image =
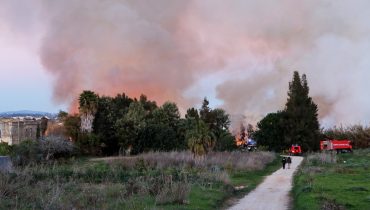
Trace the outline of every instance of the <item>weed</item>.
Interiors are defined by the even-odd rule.
[[[187,200],[190,192],[191,187],[189,183],[185,182],[174,182],[173,183],[171,179],[168,179],[164,184],[158,195],[156,197],[156,203],[160,205],[165,204],[173,203],[184,204],[188,202]]]
[[[323,199],[321,206],[321,210],[345,210],[345,207],[342,205],[338,204],[335,200],[325,199],[324,201]]]

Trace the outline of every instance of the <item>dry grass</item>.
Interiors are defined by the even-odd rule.
[[[313,165],[318,164],[332,164],[337,163],[337,154],[332,152],[325,153],[327,152],[323,152],[321,153],[315,153],[308,155],[306,160],[310,163],[313,163]]]
[[[187,182],[173,182],[171,178],[166,180],[162,187],[160,191],[156,196],[155,199],[157,204],[163,204],[174,203],[183,204],[188,202],[187,200],[191,189],[191,185]]]
[[[12,173],[0,173],[0,209],[120,209],[124,208],[131,209],[138,204],[143,205],[143,209],[147,203],[132,201],[138,198],[149,198],[152,206],[170,203],[176,205],[190,202],[188,198],[190,192],[195,185],[199,191],[199,186],[204,192],[217,186],[230,186],[229,170],[253,170],[262,168],[274,159],[274,154],[265,152],[248,153],[232,152],[209,153],[202,162],[196,162],[190,152],[179,152],[157,153],[152,152],[133,157],[114,159],[104,159],[104,161],[76,161],[67,163],[41,164],[23,167],[16,167]]]
[[[103,159],[94,159],[97,160],[103,160],[109,163],[118,163],[128,168],[132,168],[136,166],[139,161],[143,160],[147,165],[149,167],[160,169],[171,167],[180,167],[213,168],[219,168],[231,170],[258,170],[263,169],[266,165],[274,160],[276,154],[269,152],[212,152],[203,157],[201,161],[197,161],[193,156],[191,152],[186,151],[182,152],[151,152],[136,156],[132,157],[128,157]]]

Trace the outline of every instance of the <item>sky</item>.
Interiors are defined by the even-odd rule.
[[[324,126],[360,124],[368,125],[370,118],[370,100],[368,96],[370,73],[370,2],[366,0],[340,1],[330,0],[278,0],[228,0],[158,0],[154,1],[144,0],[69,0],[59,1],[37,0],[0,0],[0,93],[3,99],[0,105],[0,111],[27,109],[55,112],[59,110],[76,110],[76,99],[83,90],[92,90],[99,94],[112,96],[123,92],[132,97],[137,97],[142,93],[161,104],[167,100],[176,102],[183,111],[192,106],[198,106],[204,96],[210,100],[213,107],[220,107],[247,123],[255,123],[268,113],[283,109],[287,96],[288,84],[295,70],[306,74],[312,98],[318,105],[320,123]]]
[[[2,98],[0,105],[0,112],[22,110],[44,111],[54,113],[58,112],[60,110],[67,110],[68,105],[63,103],[57,104],[53,102],[52,95],[52,91],[53,87],[52,82],[53,78],[44,68],[41,64],[36,44],[38,39],[30,40],[25,40],[25,38],[17,32],[13,31],[2,22],[0,25],[0,94]]]

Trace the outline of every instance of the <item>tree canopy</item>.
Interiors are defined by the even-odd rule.
[[[223,109],[210,109],[208,99],[204,99],[202,107],[198,110],[194,108],[190,108],[186,114],[185,118],[181,118],[179,109],[175,103],[171,102],[165,102],[162,106],[158,107],[156,102],[148,99],[146,95],[141,95],[138,99],[129,97],[123,93],[119,94],[114,97],[106,96],[100,96],[91,91],[83,91],[79,97],[80,111],[80,116],[71,116],[61,113],[60,117],[65,123],[67,133],[81,148],[82,152],[96,155],[135,154],[150,151],[165,151],[190,149],[198,154],[202,154],[211,150],[230,150],[234,148],[234,139],[228,129],[230,123],[229,116]],[[92,124],[90,132],[86,132],[86,127],[83,123],[86,119],[91,120]],[[85,130],[80,128],[84,126]]]
[[[316,150],[319,149],[319,131],[318,113],[317,115],[318,110],[317,106],[309,95],[309,89],[305,73],[301,78],[299,74],[296,70],[293,74],[293,80],[289,83],[288,98],[284,110],[269,114],[259,122],[257,126],[258,130],[254,132],[253,136],[257,140],[259,144],[264,145],[273,150],[281,150],[285,148],[287,149],[291,144],[297,144],[301,145],[304,151]]]

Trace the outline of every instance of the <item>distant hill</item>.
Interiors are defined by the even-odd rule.
[[[0,117],[28,117],[26,116],[35,117],[41,117],[45,116],[49,118],[54,118],[58,115],[54,113],[53,113],[37,111],[25,110],[22,110],[18,111],[14,111],[0,112]]]

